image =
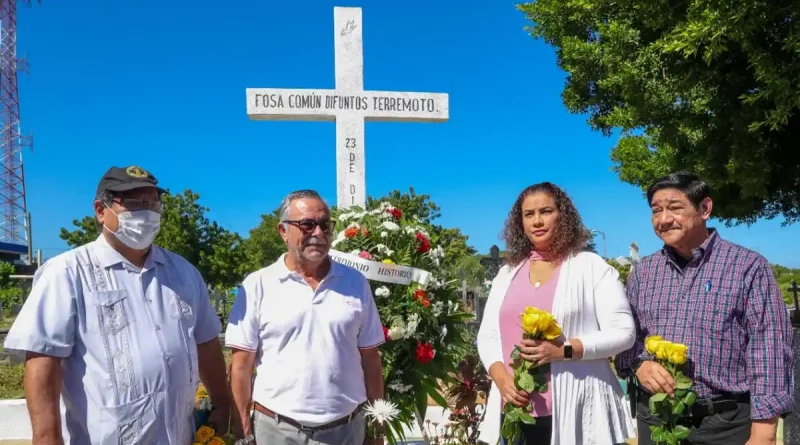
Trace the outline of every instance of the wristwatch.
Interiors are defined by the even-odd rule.
[[[255,439],[253,434],[251,434],[242,439],[237,440],[234,444],[235,445],[249,445],[255,443]]]
[[[570,361],[573,357],[573,348],[568,339],[564,343],[563,347],[564,351],[564,360],[566,361]]]

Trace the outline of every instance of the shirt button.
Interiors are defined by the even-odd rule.
[[[156,325],[155,327],[157,331],[160,331],[161,329],[160,325]]]

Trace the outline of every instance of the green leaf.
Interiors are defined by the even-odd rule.
[[[690,430],[686,427],[682,425],[677,425],[673,430],[673,436],[678,440],[682,440],[688,437],[690,432]]]
[[[530,393],[534,391],[535,387],[533,376],[527,373],[523,373],[518,376],[517,383],[518,387],[527,392]]]
[[[670,431],[665,430],[664,433],[664,438],[669,445],[677,445],[678,440],[675,437]]]
[[[657,403],[662,401],[666,399],[667,395],[666,393],[658,393],[651,396],[650,400],[652,400]]]
[[[681,389],[687,390],[691,388],[693,383],[691,379],[683,375],[678,375],[675,380],[676,386],[676,388]]]
[[[429,396],[439,405],[444,408],[449,407],[447,402],[438,391],[437,389],[427,384],[423,384],[423,386]]]
[[[536,424],[536,419],[527,412],[523,412],[519,417],[519,421],[523,423],[531,425]]]
[[[673,404],[672,410],[672,414],[675,415],[679,415],[683,413],[685,406],[683,402],[681,401],[676,402],[678,403]]]
[[[696,393],[693,391],[689,391],[683,399],[684,404],[688,406],[692,406],[695,403],[696,399]]]
[[[548,385],[546,384],[544,384],[538,387],[538,392],[543,393],[547,392],[548,390]]]
[[[663,428],[664,427],[658,427],[652,431],[651,434],[651,439],[652,441],[657,443],[666,441],[665,436],[665,432]]]

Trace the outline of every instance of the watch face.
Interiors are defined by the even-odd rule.
[[[572,358],[572,349],[571,345],[565,345],[564,350],[564,354],[565,358]]]

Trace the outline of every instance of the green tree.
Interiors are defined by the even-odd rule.
[[[73,220],[74,229],[70,231],[65,228],[60,228],[60,238],[66,242],[69,247],[77,247],[88,243],[98,238],[101,233],[101,228],[98,224],[97,219],[93,216],[87,216],[80,220]]]
[[[785,302],[790,305],[794,306],[794,301],[792,293],[788,290],[791,286],[793,281],[797,282],[800,287],[800,269],[792,269],[779,265],[772,265],[772,270],[778,284],[782,292]],[[797,298],[800,298],[799,294]]]
[[[624,265],[615,260],[607,257],[606,262],[613,267],[619,272],[621,282],[625,285],[627,284],[627,280],[631,270],[631,265]]]
[[[278,259],[286,250],[285,244],[282,239],[278,231],[277,227],[280,220],[280,210],[279,208],[270,213],[261,215],[261,220],[258,226],[250,230],[249,237],[245,242],[246,266],[248,272],[252,272],[267,266]]]
[[[737,2],[634,0],[537,0],[517,7],[532,23],[529,32],[555,48],[558,64],[568,75],[562,98],[570,113],[588,113],[590,126],[606,135],[621,134],[611,156],[621,180],[644,188],[660,175],[682,169],[692,171],[706,179],[714,191],[715,214],[727,223],[752,223],[759,218],[783,217],[785,225],[800,220],[800,149],[800,82],[800,9],[793,0],[745,0]]]
[[[436,219],[441,216],[440,209],[430,198],[428,194],[417,195],[413,187],[409,187],[409,192],[406,193],[395,190],[382,197],[376,198],[368,196],[367,201],[367,208],[375,208],[381,201],[386,201],[394,206],[402,209],[408,215],[415,215],[421,222],[430,224]]]

